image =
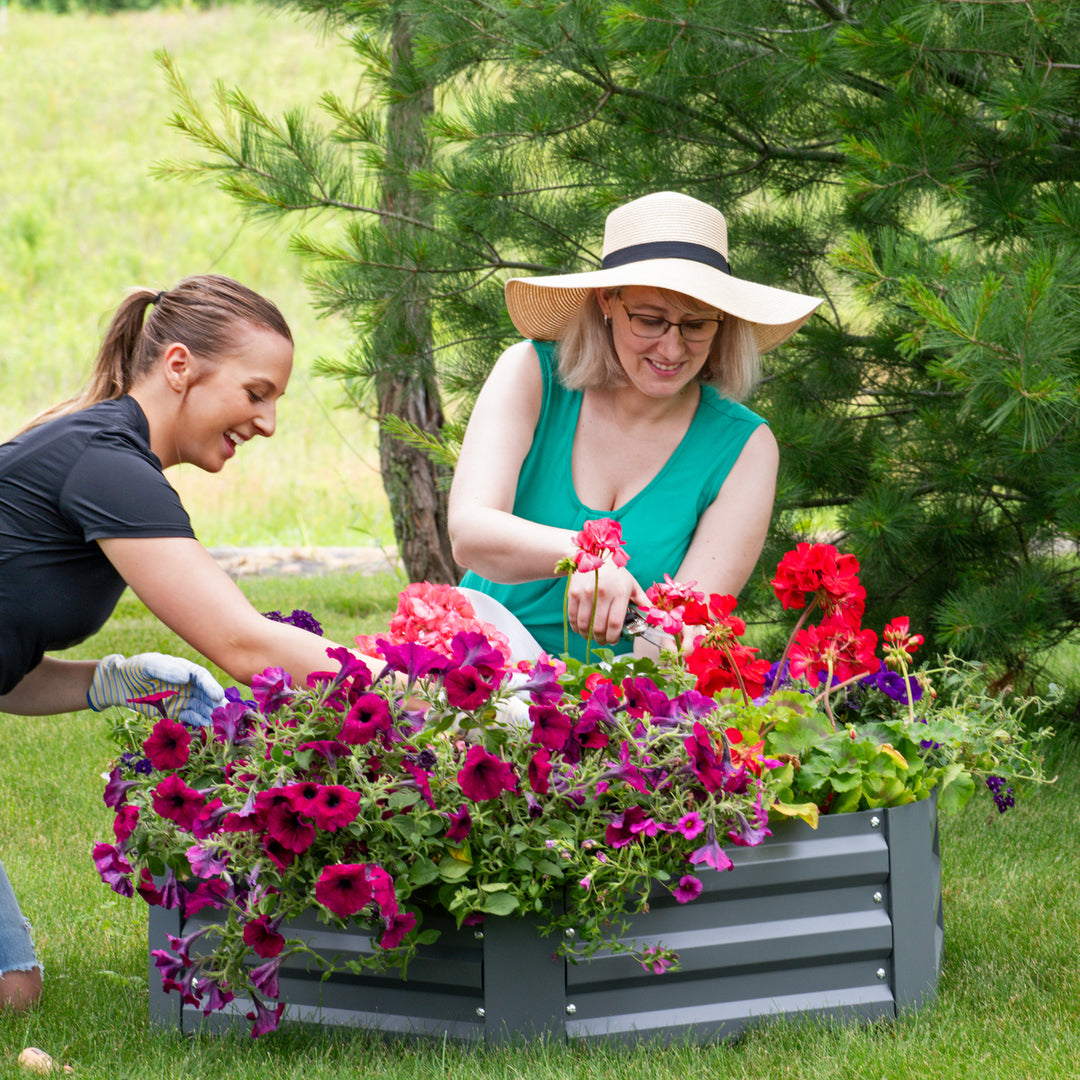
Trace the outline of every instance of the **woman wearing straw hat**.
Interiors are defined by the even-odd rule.
[[[619,640],[628,603],[644,601],[644,589],[667,574],[708,593],[738,594],[759,558],[771,515],[778,458],[777,445],[765,421],[741,404],[758,379],[760,353],[781,344],[807,320],[821,300],[736,278],[728,265],[726,221],[719,211],[687,195],[660,191],[611,211],[605,227],[600,271],[507,281],[506,302],[514,326],[528,339],[508,348],[495,364],[471,414],[450,496],[450,529],[456,560],[469,570],[461,584],[502,603],[552,656],[563,652],[563,581],[555,576],[554,565],[573,552],[572,538],[587,520],[607,517],[619,522],[630,562],[622,569],[606,561],[599,573],[593,622],[594,574],[573,574],[567,610],[570,627],[583,637],[570,650],[582,655],[586,636],[607,645]]]

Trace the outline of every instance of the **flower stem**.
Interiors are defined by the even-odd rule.
[[[768,689],[768,694],[771,695],[776,689],[782,675],[783,670],[796,636],[807,620],[810,614],[818,604],[818,598],[816,595],[800,616],[787,641],[772,682]]]

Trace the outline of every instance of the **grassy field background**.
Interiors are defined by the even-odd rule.
[[[154,179],[150,173],[155,161],[198,158],[197,149],[167,125],[175,106],[153,54],[167,48],[201,101],[208,101],[215,79],[241,87],[272,114],[294,105],[313,108],[321,91],[333,89],[350,99],[357,94],[357,68],[340,43],[269,9],[240,4],[207,10],[173,9],[103,16],[39,14],[8,8],[0,27],[0,387],[0,437],[7,437],[40,409],[77,391],[87,376],[108,317],[131,286],[166,287],[191,273],[216,272],[235,277],[278,302],[293,327],[298,349],[295,373],[279,411],[278,433],[270,440],[254,440],[216,477],[181,467],[170,471],[204,543],[361,544],[393,540],[377,467],[372,423],[338,406],[343,396],[336,383],[310,374],[315,355],[339,355],[347,343],[347,326],[316,317],[285,231],[260,224],[242,226],[236,204],[212,186]],[[335,232],[335,222],[325,220],[312,227]]]

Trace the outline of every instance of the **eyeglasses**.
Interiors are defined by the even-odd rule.
[[[721,318],[692,318],[676,323],[656,316],[631,312],[620,298],[619,302],[626,313],[631,331],[637,337],[645,339],[658,339],[664,336],[672,326],[677,327],[683,339],[690,343],[701,343],[711,340],[717,331],[721,322]]]

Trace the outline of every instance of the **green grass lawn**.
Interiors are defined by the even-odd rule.
[[[728,1045],[659,1047],[541,1046],[489,1051],[450,1045],[389,1042],[362,1034],[287,1028],[255,1042],[245,1035],[185,1037],[149,1027],[147,1000],[146,909],[141,901],[120,899],[101,883],[88,855],[95,840],[111,838],[111,813],[103,806],[101,773],[112,754],[106,717],[87,712],[59,718],[0,718],[0,855],[36,931],[48,983],[41,1008],[25,1016],[0,1018],[0,1078],[27,1075],[14,1062],[22,1047],[33,1044],[75,1067],[77,1076],[158,1080],[174,1077],[379,1077],[478,1080],[493,1078],[742,1078],[1003,1078],[1076,1076],[1080,1059],[1080,743],[1073,732],[1052,744],[1058,784],[1033,793],[1002,817],[985,798],[942,824],[946,962],[935,1003],[890,1025],[766,1024]],[[332,575],[305,579],[250,579],[240,582],[259,610],[305,608],[322,620],[328,633],[341,642],[386,626],[400,582],[388,576]],[[128,595],[105,630],[76,651],[87,656],[152,648],[191,654]]]
[[[243,3],[208,9],[162,9],[105,16],[57,16],[8,7],[0,27],[0,388],[0,438],[6,438],[39,410],[74,393],[86,379],[107,317],[132,285],[165,287],[192,273],[215,272],[235,277],[278,302],[295,332],[298,359],[273,439],[255,440],[218,476],[187,468],[169,470],[205,543],[362,544],[393,541],[370,421],[338,406],[343,396],[337,383],[311,374],[317,355],[340,356],[348,342],[346,325],[316,318],[298,257],[288,249],[288,233],[262,224],[242,225],[236,203],[212,186],[155,179],[150,172],[156,161],[198,158],[197,150],[167,124],[175,106],[153,53],[167,48],[200,100],[209,100],[215,79],[241,87],[273,114],[296,104],[313,110],[321,92],[333,89],[349,100],[357,94],[357,68],[344,46],[290,16]],[[341,225],[324,218],[305,227],[339,236]]]

